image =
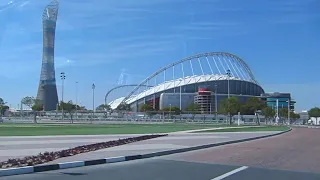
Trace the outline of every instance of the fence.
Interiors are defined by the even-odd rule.
[[[128,122],[155,123],[168,123],[172,122],[179,123],[202,123],[225,124],[229,124],[229,118],[227,115],[219,114],[197,114],[193,112],[184,112],[180,114],[180,112],[129,112],[125,111],[112,113],[108,113],[101,111],[81,111],[69,113],[64,111],[64,117],[62,118],[62,111],[54,111],[52,112],[41,112],[37,113],[37,121],[42,122],[55,122],[68,123],[72,122],[79,123],[109,123],[113,122],[117,123]],[[255,124],[259,121],[261,123],[268,124],[275,123],[274,119],[266,120],[264,116],[260,115],[259,116],[251,115],[236,115],[232,117],[233,123],[237,123],[239,117],[239,124]],[[9,120],[13,120],[19,122],[33,122],[34,118],[34,112],[29,111],[21,113],[19,112],[10,114],[4,119]],[[283,122],[280,118],[279,124]]]

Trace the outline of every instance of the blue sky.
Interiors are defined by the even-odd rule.
[[[58,92],[60,96],[61,85],[59,73],[65,71],[67,76],[65,83],[65,100],[75,100],[75,82],[79,81],[79,103],[91,107],[92,92],[91,87],[92,82],[96,83],[96,104],[103,104],[105,92],[117,84],[121,73],[125,74],[126,83],[138,83],[161,67],[185,57],[199,53],[224,51],[233,53],[244,59],[249,65],[257,79],[266,91],[291,92],[293,97],[297,102],[297,110],[309,109],[314,106],[320,106],[318,90],[320,86],[318,75],[320,64],[320,0],[314,0],[141,0],[60,0],[60,6],[56,36],[56,71]],[[36,96],[40,73],[42,50],[42,28],[41,15],[45,6],[51,1],[45,0],[18,0],[14,1],[0,0],[0,74],[1,82],[0,95],[13,107],[17,107],[22,97],[27,96]]]

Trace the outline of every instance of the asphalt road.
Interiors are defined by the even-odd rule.
[[[201,163],[156,159],[145,159],[147,160],[128,161],[128,162],[86,167],[53,171],[33,174],[19,175],[0,178],[0,179],[13,180],[40,180],[44,179],[49,180],[88,180],[86,179],[95,180],[103,180],[107,179],[118,180],[128,179],[133,180],[213,180],[271,180],[269,179],[278,180],[299,180],[303,179],[312,180],[319,180],[320,174],[299,172],[285,171],[236,166],[221,165]]]
[[[84,180],[88,179],[93,180],[108,179],[119,180],[117,179],[144,180],[154,179],[157,180],[203,180],[257,180],[268,180],[272,179],[279,180],[299,180],[303,179],[312,180],[320,180],[320,157],[318,154],[320,151],[320,129],[301,128],[297,128],[286,134],[265,139],[201,150],[149,159],[138,160],[120,163],[100,165],[38,173],[32,174],[4,177],[0,179],[15,180],[38,180],[42,179],[53,180],[57,179],[64,180]]]
[[[209,163],[230,165],[241,166],[245,166],[276,169],[312,172],[320,172],[320,129],[304,128],[294,128],[293,130],[282,135],[243,143],[234,144],[213,148],[167,156],[163,158],[167,159],[192,162]]]

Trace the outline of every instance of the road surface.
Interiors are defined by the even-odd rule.
[[[282,135],[264,139],[246,142],[246,143],[233,144],[219,147],[206,149],[198,151],[190,152],[168,156],[165,158],[172,160],[181,160],[191,162],[211,163],[241,166],[244,165],[256,167],[288,170],[292,170],[314,172],[320,172],[320,129],[304,128],[294,128],[293,130]]]
[[[111,179],[116,180],[120,179],[141,180],[196,180],[257,180],[268,180],[272,179],[277,180],[299,180],[303,179],[314,180],[320,180],[320,156],[316,153],[320,152],[320,142],[319,138],[320,133],[320,129],[301,128],[297,128],[290,132],[279,136],[277,136],[265,139],[230,145],[173,155],[154,158],[131,161],[120,163],[100,165],[38,173],[33,174],[12,176],[3,178],[9,180],[38,180],[42,179],[53,180],[57,179],[62,180],[84,180],[88,179],[93,180]]]
[[[131,180],[208,180],[271,180],[300,180],[304,179],[309,180],[319,180],[320,174],[297,172],[273,170],[248,167],[238,166],[219,165],[213,164],[178,161],[155,159],[145,159],[147,160],[128,161],[128,162],[86,167],[53,171],[31,174],[3,177],[3,179],[10,180],[57,180],[55,179],[64,180],[103,180],[107,179],[116,180],[122,180],[126,179]]]

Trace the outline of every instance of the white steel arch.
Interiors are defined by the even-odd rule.
[[[108,91],[105,96],[105,105],[109,104],[107,103],[107,99],[110,93],[115,90],[126,87],[135,87],[140,85],[138,84],[130,84],[126,85],[120,85],[113,88]],[[141,86],[152,87],[152,86],[141,85]]]
[[[167,85],[170,81],[157,85],[153,87],[153,92],[157,92],[154,88],[163,87],[162,90],[168,89],[180,86],[182,86],[181,82],[189,81],[193,81],[194,83],[203,82],[211,80],[217,80],[223,78],[223,79],[227,78],[226,72],[220,72],[227,67],[229,71],[230,70],[232,75],[236,75],[239,77],[231,77],[231,79],[235,79],[239,80],[248,81],[253,83],[259,85],[247,63],[239,57],[233,54],[226,52],[210,52],[206,53],[199,54],[185,58],[170,64],[160,69],[148,77],[132,90],[120,103],[130,103],[143,97],[138,96],[132,96],[140,87],[144,86],[149,83],[151,79],[162,73],[166,74],[165,73],[167,69],[173,68],[173,77],[175,77],[174,66],[178,65],[187,61],[190,61],[191,70],[193,75],[191,79],[190,77],[183,77],[183,79],[172,80],[173,87],[170,87],[170,85]],[[202,65],[199,58],[203,57],[207,58],[206,59],[207,65],[211,71],[211,76],[204,73]],[[194,74],[194,68],[192,64],[192,60],[196,61],[199,63],[202,75],[198,76]],[[212,70],[213,69],[209,61],[210,56],[214,63],[214,65],[218,71],[215,75]],[[144,97],[150,94],[147,89],[144,93]],[[217,62],[221,62],[220,69]],[[184,76],[184,72],[182,72],[183,76]],[[182,83],[185,85],[186,83]]]

